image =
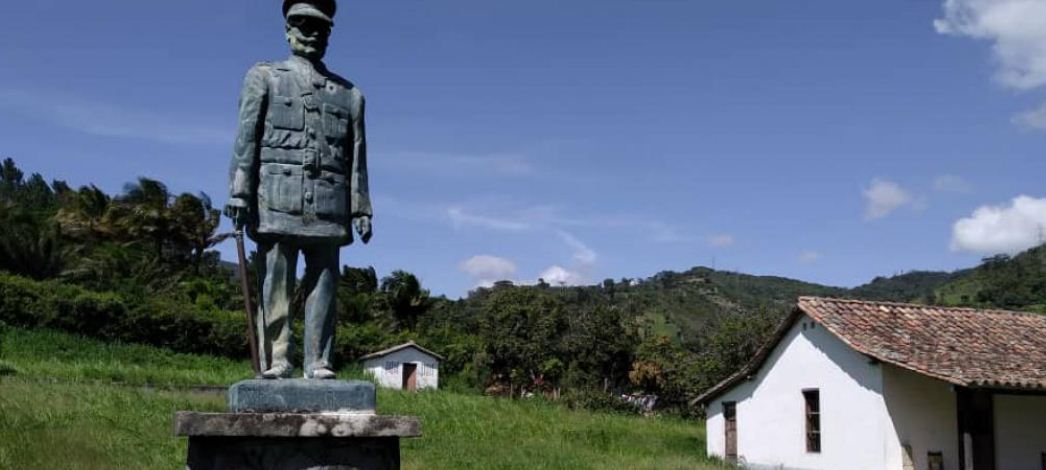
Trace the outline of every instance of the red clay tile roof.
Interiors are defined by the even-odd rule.
[[[773,349],[800,315],[807,314],[853,349],[880,361],[964,387],[1028,390],[1046,390],[1046,315],[997,310],[986,310],[810,297],[801,297],[793,312],[777,331],[772,340],[759,351],[754,359],[740,371],[695,399],[692,403],[706,403],[745,378],[756,373]]]

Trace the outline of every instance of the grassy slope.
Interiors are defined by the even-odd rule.
[[[0,359],[17,369],[15,374],[0,378],[0,468],[182,468],[186,442],[171,435],[171,418],[175,410],[221,411],[225,406],[222,394],[146,388],[144,384],[166,387],[213,384],[225,385],[250,375],[246,363],[207,357],[177,354],[143,346],[111,345],[54,332],[9,330],[0,344]],[[378,400],[380,413],[421,416],[425,437],[402,442],[404,468],[716,468],[703,457],[703,425],[676,419],[649,419],[569,410],[541,401],[520,402],[440,391],[415,394],[381,390]]]
[[[107,384],[113,382],[136,385],[150,384],[160,386],[226,385],[252,376],[249,363],[214,357],[176,353],[147,346],[110,343],[84,339],[73,335],[45,330],[28,331],[13,329],[4,334],[2,345],[2,359],[20,370],[20,377],[41,379],[54,378],[83,382],[99,381]]]

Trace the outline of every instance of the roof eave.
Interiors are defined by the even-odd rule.
[[[722,381],[689,402],[691,407],[699,404],[705,405],[715,398],[721,395],[737,384],[749,378],[758,372],[773,350],[787,334],[795,322],[804,313],[797,305],[791,312],[779,325],[769,340],[758,350],[756,354],[741,370]]]
[[[438,354],[419,345],[412,341],[406,343],[388,348],[383,350],[372,353],[360,357],[355,361],[360,362],[371,359],[384,356],[409,348],[414,348],[441,361],[447,360],[443,356]]]

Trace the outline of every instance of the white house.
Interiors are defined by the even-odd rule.
[[[1046,316],[1013,312],[804,297],[768,343],[746,367],[695,400],[706,408],[708,453],[750,468],[799,469],[877,469],[1046,470]]]
[[[395,389],[416,390],[428,388],[438,389],[439,364],[443,357],[412,342],[404,344],[366,355],[359,359],[363,363],[365,370],[375,377],[380,386]]]

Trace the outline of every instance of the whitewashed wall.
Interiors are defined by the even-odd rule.
[[[996,453],[996,469],[1039,469],[1042,465],[1041,454],[1046,452],[1046,396],[994,395],[994,409]]]
[[[884,363],[883,368],[884,397],[893,432],[887,435],[887,468],[901,469],[903,465],[902,453],[905,445],[909,446],[915,469],[928,469],[928,452],[939,452],[943,453],[944,469],[958,469],[958,425],[956,396],[950,384]],[[1010,468],[1004,466],[999,469]]]
[[[403,384],[403,363],[417,363],[417,389],[431,388],[438,389],[438,378],[439,360],[415,348],[409,347],[381,357],[369,359],[364,362],[364,368],[377,380],[379,385],[386,388],[401,389]]]
[[[891,428],[882,394],[882,373],[879,365],[871,364],[867,357],[851,349],[829,332],[805,315],[800,317],[777,346],[753,380],[742,382],[710,403],[707,410],[707,449],[709,454],[722,457],[726,451],[722,405],[723,401],[735,401],[739,460],[751,467],[822,469],[868,469],[901,468],[887,463],[895,460],[889,455],[887,432]],[[802,389],[820,389],[822,453],[807,453],[805,442],[805,407]],[[898,462],[900,449],[894,449]]]

